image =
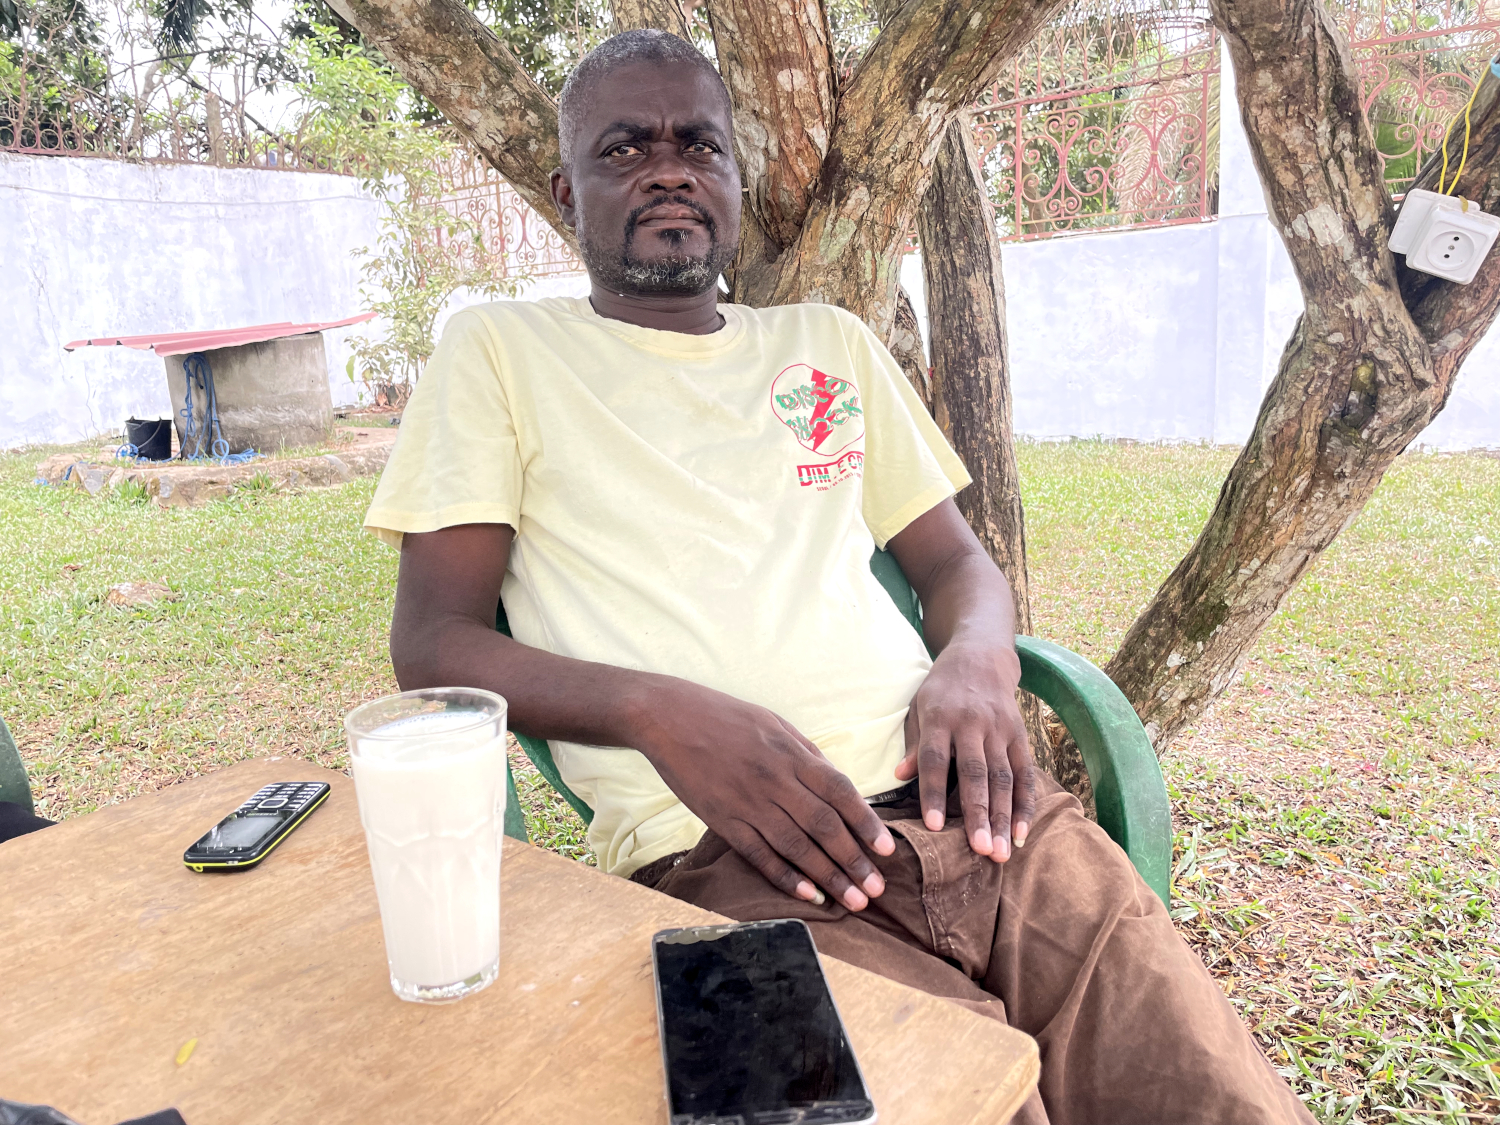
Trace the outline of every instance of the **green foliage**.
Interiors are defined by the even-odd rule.
[[[411,91],[381,58],[330,26],[316,26],[295,46],[296,56],[304,77],[298,85],[305,108],[298,130],[298,144],[332,167],[353,171],[386,208],[376,249],[360,248],[366,308],[376,312],[388,327],[384,337],[356,336],[351,341],[359,379],[369,386],[410,387],[435,349],[435,320],[454,293],[460,290],[487,296],[512,295],[524,278],[496,276],[477,224],[443,206],[444,169],[463,156],[447,132],[413,119]]]
[[[256,473],[247,479],[237,483],[235,487],[242,494],[249,497],[262,497],[277,491],[277,485],[274,479],[268,474],[262,471]]]
[[[468,5],[517,57],[541,86],[556,98],[575,63],[611,34],[611,12],[608,0],[466,0]]]
[[[125,480],[109,491],[107,498],[114,503],[130,505],[138,505],[147,503],[150,499],[150,494],[144,485],[136,481]]]
[[[303,102],[296,135],[299,146],[316,153],[331,169],[356,172],[370,190],[386,199],[409,185],[434,191],[437,181],[436,163],[451,154],[453,144],[440,132],[409,120],[410,89],[379,54],[357,42],[349,42],[335,27],[316,25],[292,46],[292,58],[301,76],[296,86]]]
[[[109,61],[98,19],[82,0],[34,0],[30,2],[0,0],[0,146],[62,148],[64,137],[72,140],[70,147],[97,146],[108,141],[115,104],[109,89]]]

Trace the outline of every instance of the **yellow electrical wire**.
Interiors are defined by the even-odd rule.
[[[1463,115],[1465,127],[1464,142],[1460,163],[1452,181],[1445,192],[1444,183],[1446,179],[1448,166],[1448,143],[1453,127],[1457,122],[1457,117],[1451,122],[1444,134],[1442,153],[1442,164],[1437,190],[1438,194],[1445,194],[1456,190],[1459,181],[1465,169],[1470,146],[1471,126],[1471,109],[1482,82],[1483,74],[1476,80],[1471,95],[1466,104]]]

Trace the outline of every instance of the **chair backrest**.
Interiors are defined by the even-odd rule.
[[[920,636],[923,632],[921,604],[919,600],[896,559],[890,552],[877,548],[870,560],[871,571],[895,603],[902,614]]]
[[[4,720],[0,718],[0,800],[19,805],[29,812],[35,811],[25,767],[14,739]]]

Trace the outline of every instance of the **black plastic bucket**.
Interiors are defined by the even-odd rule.
[[[125,424],[127,442],[137,448],[139,458],[155,461],[169,460],[171,456],[171,440],[172,424],[170,419],[146,420],[131,418]]]

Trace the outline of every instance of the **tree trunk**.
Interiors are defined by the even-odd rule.
[[[960,5],[947,0],[909,0],[891,16],[840,93],[826,153],[797,237],[779,254],[741,255],[735,297],[755,306],[809,301],[835,303],[861,316],[882,339],[888,339],[896,313],[899,265],[913,220],[949,122],[970,105],[1061,6],[1061,0],[974,0]],[[781,44],[766,40],[736,47],[742,55],[752,51],[760,60],[758,71],[774,78]],[[798,0],[760,0],[781,7],[801,6]],[[718,13],[717,0],[710,0],[710,13]]]
[[[1106,670],[1136,706],[1158,750],[1231,682],[1259,633],[1306,570],[1362,509],[1391,463],[1444,407],[1458,367],[1500,307],[1500,255],[1491,254],[1470,287],[1416,277],[1397,265],[1386,245],[1393,215],[1373,137],[1359,105],[1357,76],[1347,46],[1319,0],[1212,0],[1213,14],[1233,57],[1238,100],[1257,169],[1301,286],[1306,308],[1289,341],[1250,438],[1222,486],[1215,509],[1195,544],[1140,615]],[[1494,78],[1487,73],[1475,107],[1469,174],[1462,188],[1488,211],[1500,210],[1500,125]]]
[[[355,28],[399,70],[406,81],[436,105],[454,126],[576,253],[577,245],[572,229],[562,225],[550,197],[550,172],[560,165],[556,105],[546,91],[533,80],[512,52],[458,0],[329,0],[329,6]]]
[[[829,145],[836,112],[836,94],[830,31],[819,0],[712,0],[708,7],[720,70],[734,105],[735,149],[746,187],[746,209],[778,253],[795,240],[805,220]]]
[[[907,0],[879,34],[827,117],[817,122],[796,119],[825,97],[818,43],[827,20],[815,0],[763,0],[741,12],[734,0],[716,0],[708,5],[718,54],[761,87],[785,79],[795,87],[791,101],[765,95],[735,106],[737,127],[747,132],[743,143],[766,144],[767,159],[746,172],[769,177],[765,190],[750,182],[751,211],[764,204],[771,231],[748,221],[734,272],[735,299],[758,307],[806,300],[836,303],[860,316],[884,339],[889,337],[896,311],[899,256],[949,120],[968,106],[1060,7],[1063,0]],[[549,199],[548,176],[558,162],[555,105],[510,52],[459,0],[330,0],[330,7],[357,27],[572,245],[572,232],[561,225]],[[785,249],[777,238],[803,198],[806,211]],[[816,169],[807,169],[800,133],[825,153]],[[782,190],[790,178],[813,175],[795,191]],[[791,45],[798,65],[783,74]],[[814,65],[804,90],[797,74]],[[796,44],[786,42],[787,28],[798,29]],[[731,18],[736,33],[732,45],[726,29]]]
[[[941,403],[935,399],[935,387],[931,374],[930,365],[922,340],[920,323],[907,291],[903,287],[898,290],[898,304],[887,347],[928,411],[946,432],[946,417],[940,414]]]
[[[682,5],[676,0],[615,0],[612,5],[613,25],[616,33],[639,29],[653,28],[667,31],[691,43],[691,35]]]
[[[1001,248],[968,117],[965,113],[951,122],[917,215],[917,231],[923,257],[935,414],[975,482],[956,496],[957,504],[985,548],[1009,580],[1015,597],[1017,632],[1033,633],[1022,502],[1014,446]],[[1068,741],[1053,749],[1038,701],[1025,694],[1023,708],[1038,764],[1075,793],[1086,786],[1087,774],[1075,745]]]

